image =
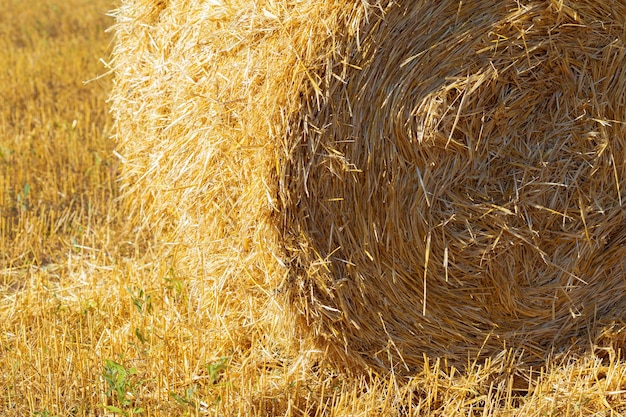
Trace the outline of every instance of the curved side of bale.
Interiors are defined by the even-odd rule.
[[[217,347],[232,342],[230,334],[248,338],[235,343],[248,347],[252,340],[266,340],[270,334],[285,346],[292,342],[293,332],[290,315],[275,299],[288,272],[283,262],[284,251],[277,228],[278,192],[277,174],[280,164],[289,119],[300,110],[302,86],[321,83],[315,76],[322,71],[314,67],[330,58],[336,28],[341,20],[356,19],[368,9],[359,1],[348,7],[343,3],[332,1],[307,1],[301,2],[263,1],[123,0],[116,14],[114,62],[116,76],[111,101],[116,124],[118,150],[122,163],[121,181],[129,227],[138,237],[138,249],[151,248],[159,254],[159,262],[172,263],[179,275],[194,277],[193,294],[215,293],[205,307],[228,326],[212,341]]]
[[[339,358],[383,369],[412,370],[421,364],[425,355],[448,358],[450,364],[460,366],[477,357],[497,355],[509,348],[527,364],[542,363],[553,353],[595,343],[614,326],[623,327],[626,298],[626,2],[495,1],[402,1],[390,3],[379,16],[372,14],[362,21],[358,37],[341,37],[320,78],[319,94],[304,94],[302,112],[293,117],[287,143],[288,152],[281,182],[284,224],[283,234],[290,260],[292,301]]]

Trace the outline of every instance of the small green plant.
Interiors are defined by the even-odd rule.
[[[17,195],[17,200],[18,206],[20,210],[24,211],[28,210],[29,206],[28,201],[28,196],[30,192],[30,185],[27,183],[25,183],[22,188],[22,189]]]
[[[145,411],[142,408],[134,406],[136,394],[136,387],[139,383],[136,380],[137,369],[133,367],[128,370],[122,365],[112,360],[106,359],[104,366],[104,370],[102,375],[107,385],[107,389],[106,394],[110,403],[104,406],[109,411],[126,417],[141,414]]]
[[[143,345],[147,343],[147,340],[145,336],[139,328],[135,328],[135,335]]]
[[[177,277],[175,273],[173,268],[170,268],[168,272],[168,276],[164,277],[166,284],[166,288],[173,293],[174,300],[178,302],[183,300],[184,296],[183,295],[183,283],[181,279]]]
[[[152,310],[152,304],[151,295],[145,292],[143,289],[135,287],[135,289],[127,288],[127,292],[131,295],[132,302],[139,313],[145,313],[151,314]]]
[[[223,372],[228,368],[228,363],[229,357],[224,356],[219,358],[218,360],[212,363],[204,366],[208,372],[208,378],[211,384],[216,384],[221,380]]]
[[[170,392],[170,395],[179,405],[187,410],[192,409],[196,410],[198,407],[198,401],[194,398],[197,391],[197,386],[193,385],[195,386],[186,389],[184,395],[180,395],[174,392]]]

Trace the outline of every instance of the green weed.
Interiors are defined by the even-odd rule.
[[[119,363],[112,360],[107,359],[104,364],[104,368],[102,375],[107,385],[107,389],[106,393],[109,403],[104,406],[108,411],[113,413],[125,416],[124,417],[142,414],[144,410],[142,408],[135,406],[136,391],[137,387],[142,383],[136,380],[137,370],[133,367],[128,369]]]
[[[208,373],[209,380],[211,384],[216,384],[221,380],[223,372],[228,368],[229,357],[224,356],[219,358],[218,360],[212,363],[205,366]]]
[[[145,312],[151,315],[152,311],[152,302],[151,295],[145,292],[143,289],[135,287],[135,289],[127,288],[127,292],[131,295],[131,297],[133,304],[139,313],[141,314]]]
[[[179,405],[187,410],[192,409],[197,410],[199,405],[197,400],[194,398],[197,391],[197,386],[193,385],[195,386],[186,389],[184,395],[180,395],[174,392],[170,392],[170,397],[172,397]]]

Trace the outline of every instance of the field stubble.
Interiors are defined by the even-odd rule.
[[[204,276],[200,265],[196,277],[181,271],[176,253],[161,257],[161,246],[144,236],[136,236],[122,217],[124,202],[119,201],[116,177],[118,162],[110,135],[111,121],[106,100],[112,77],[105,75],[112,39],[104,30],[114,22],[105,14],[115,6],[108,0],[31,1],[2,0],[0,22],[0,183],[0,387],[0,414],[9,416],[150,415],[362,415],[537,415],[605,416],[626,414],[626,369],[618,352],[607,350],[530,374],[507,369],[507,357],[479,365],[468,361],[468,369],[450,373],[438,361],[426,361],[425,369],[408,382],[398,383],[392,375],[345,376],[324,365],[323,352],[307,350],[306,340],[293,339],[290,319],[277,323],[274,315],[262,313],[274,307],[254,281],[246,288],[235,288],[217,277]]]

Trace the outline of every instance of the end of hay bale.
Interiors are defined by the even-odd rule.
[[[521,361],[535,366],[555,352],[590,346],[606,326],[622,322],[626,300],[626,194],[625,21],[626,5],[578,2],[557,7],[553,2],[468,2],[393,2],[382,15],[363,22],[359,38],[343,38],[337,58],[328,62],[319,106],[315,97],[305,100],[288,140],[292,148],[284,174],[284,239],[289,240],[294,297],[328,343],[336,343],[339,356],[357,358],[379,369],[412,370],[421,365],[424,355],[449,358],[450,363],[461,367],[468,359],[498,355],[509,348],[518,353]]]

